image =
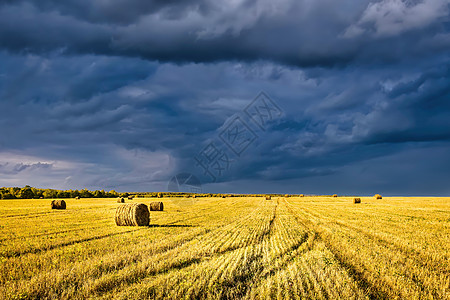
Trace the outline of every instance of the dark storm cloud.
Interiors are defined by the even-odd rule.
[[[446,53],[449,45],[448,20],[449,5],[447,0],[428,0],[423,2],[405,3],[399,0],[375,2],[361,1],[282,1],[276,5],[269,1],[238,1],[227,3],[219,3],[211,1],[188,1],[184,2],[166,1],[27,1],[5,2],[0,8],[0,46],[7,50],[43,53],[59,50],[67,53],[136,56],[151,60],[179,62],[208,62],[232,60],[255,61],[263,59],[294,66],[343,65],[353,61],[359,62],[396,61],[411,57],[420,57]],[[441,35],[437,42],[435,38]]]
[[[445,194],[450,192],[444,182],[449,179],[450,107],[449,2],[442,0],[409,1],[389,0],[372,2],[364,1],[236,1],[225,3],[209,1],[24,1],[0,1],[0,185],[26,185],[62,188],[100,188],[124,190],[166,190],[169,178],[179,172],[190,172],[199,176],[206,187],[218,192],[251,192],[362,193]],[[213,185],[193,159],[211,139],[215,141],[227,120],[240,113],[262,89],[284,110],[283,116],[258,135],[258,139],[239,157],[234,156],[232,166]]]
[[[382,67],[361,72],[359,68],[349,68],[345,72],[324,69],[308,72],[266,63],[244,64],[235,63],[174,65],[148,63],[138,60],[87,56],[65,57],[14,56],[5,53],[0,59],[10,65],[0,78],[0,86],[7,87],[18,86],[27,77],[28,89],[14,89],[14,97],[8,88],[3,89],[9,96],[0,106],[5,115],[0,121],[2,152],[33,155],[27,164],[43,162],[52,164],[51,172],[43,169],[30,171],[26,182],[49,177],[64,187],[80,187],[128,189],[165,189],[169,177],[184,170],[197,174],[206,185],[209,181],[193,159],[209,140],[216,139],[222,125],[231,117],[245,108],[262,86],[283,109],[285,115],[269,127],[265,133],[259,132],[259,139],[240,158],[231,157],[234,161],[229,171],[219,178],[218,183],[245,180],[276,182],[287,182],[293,179],[315,182],[311,176],[329,181],[358,171],[357,164],[370,165],[370,161],[403,152],[412,147],[422,149],[424,160],[439,159],[446,164],[442,151],[436,151],[430,159],[428,148],[423,143],[449,140],[444,136],[435,137],[437,133],[447,134],[449,126],[444,126],[450,117],[446,93],[448,77],[446,64],[437,67],[433,64],[426,70],[421,66],[400,65],[394,69]],[[91,92],[80,98],[77,89],[83,87],[78,82],[90,82],[89,86],[99,86],[97,93]],[[353,185],[341,186],[343,192]],[[442,108],[438,113],[432,103]],[[383,177],[390,166],[385,164]],[[9,164],[20,164],[19,158]],[[314,190],[325,192],[323,186]],[[407,90],[403,86],[416,86]],[[4,157],[2,163],[10,161]],[[248,187],[249,191],[257,187]]]
[[[166,17],[177,18],[181,17],[187,8],[194,8],[201,11],[205,11],[209,8],[206,2],[198,1],[151,0],[149,1],[134,0],[96,1],[79,1],[71,0],[62,2],[56,0],[28,1],[0,1],[8,4],[27,3],[31,3],[36,7],[43,11],[50,12],[54,11],[66,16],[70,16],[82,20],[92,23],[100,23],[126,25],[137,22],[140,17],[162,12]]]

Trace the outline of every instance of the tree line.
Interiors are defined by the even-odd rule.
[[[62,198],[74,198],[78,197],[83,198],[105,198],[126,197],[130,196],[135,197],[149,197],[153,198],[170,197],[224,197],[222,198],[231,197],[263,197],[267,195],[283,197],[297,196],[299,195],[268,194],[231,194],[209,193],[194,193],[172,192],[165,192],[129,193],[127,192],[123,193],[119,193],[114,190],[108,191],[100,190],[90,191],[86,189],[78,190],[67,190],[45,189],[35,188],[27,185],[23,188],[17,187],[4,187],[0,188],[0,199],[38,199],[43,198],[47,199]]]
[[[67,190],[45,189],[35,188],[28,185],[22,188],[18,187],[4,187],[0,188],[0,199],[34,199],[47,198],[51,199],[56,198],[73,198],[77,197],[84,198],[106,198],[123,197],[127,197],[129,193],[119,193],[113,190],[108,192],[101,190],[90,191],[86,189],[78,190]]]

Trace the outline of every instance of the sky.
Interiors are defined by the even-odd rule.
[[[197,178],[203,192],[236,193],[299,193],[310,194],[450,196],[450,0],[341,0],[298,0],[162,1],[119,0],[101,1],[75,0],[0,0],[0,186],[26,186],[62,189],[100,189],[122,191],[167,191],[174,178]]]

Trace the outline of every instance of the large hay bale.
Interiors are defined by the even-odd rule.
[[[375,196],[374,194],[375,199],[382,199],[382,196],[380,194],[376,194]]]
[[[52,200],[51,204],[51,208],[54,209],[66,209],[66,202],[63,200]]]
[[[300,194],[299,197],[304,197],[304,194]]]
[[[150,206],[150,211],[163,211],[164,207],[163,202],[150,202],[149,208]]]
[[[271,200],[271,196],[270,195],[266,195],[265,198],[267,200]]]
[[[361,203],[361,199],[359,198],[354,198],[354,203],[356,204]]]
[[[337,194],[333,194],[333,197],[338,197],[338,195]]]
[[[150,221],[150,214],[147,205],[140,203],[129,203],[127,204],[121,205],[116,209],[115,218],[116,225],[121,226],[148,226]]]
[[[125,199],[122,197],[120,197],[117,199],[117,203],[125,203]]]

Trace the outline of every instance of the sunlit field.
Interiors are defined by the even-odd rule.
[[[189,198],[178,200],[163,198],[164,212],[150,212],[150,226],[142,227],[116,226],[114,220],[115,209],[121,204],[114,199],[67,199],[67,210],[50,210],[50,200],[0,200],[0,248],[1,270],[0,299],[151,299],[156,298],[179,299],[383,299],[450,299],[450,198],[384,198],[376,201],[373,197],[361,197],[362,204],[353,204],[353,197],[274,197],[270,200],[260,197],[230,198]],[[133,199],[125,202],[141,202],[147,204],[153,199]]]

